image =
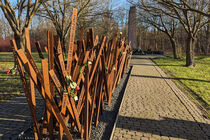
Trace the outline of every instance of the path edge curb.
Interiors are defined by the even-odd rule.
[[[121,110],[123,102],[124,102],[124,97],[127,90],[127,86],[130,79],[133,68],[134,65],[130,65],[130,70],[131,68],[129,75],[128,74],[128,79],[125,90],[123,94],[122,100],[120,106],[115,120],[114,125],[112,129],[112,134],[111,132],[110,140],[112,140],[113,139],[114,131],[115,130],[119,115],[120,110]]]
[[[203,132],[204,132],[207,137],[210,138],[210,134],[208,134],[207,130],[204,128],[206,127],[201,124],[200,126],[198,123],[200,122],[205,123],[203,122],[208,123],[210,122],[210,120],[205,118],[204,118],[201,111],[189,98],[190,97],[187,97],[183,91],[178,87],[177,86],[172,80],[168,79],[164,79],[167,84],[171,89],[175,95],[179,100],[185,107],[186,109],[190,114]],[[157,65],[154,65],[155,68],[161,76],[162,77],[168,77],[168,75],[156,64],[158,63],[156,63],[150,58],[151,61],[155,64]]]

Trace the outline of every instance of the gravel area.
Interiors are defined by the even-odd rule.
[[[115,90],[112,94],[111,103],[108,107],[107,103],[104,107],[103,112],[103,113],[99,118],[99,123],[97,127],[92,126],[91,134],[90,139],[99,140],[106,140],[110,139],[110,138],[115,121],[116,117],[118,113],[119,109],[123,96],[126,86],[130,72],[132,68],[130,66],[127,70],[126,74],[124,76],[121,80],[119,84]]]
[[[110,138],[115,121],[123,96],[125,90],[129,75],[132,68],[130,66],[127,70],[126,74],[121,79],[119,84],[116,88],[114,92],[112,94],[111,103],[108,107],[108,104],[105,102],[104,108],[102,113],[99,118],[99,122],[97,127],[95,127],[94,123],[92,126],[90,139],[99,140],[105,140],[110,139]],[[33,134],[33,130],[32,126],[29,128],[24,132],[23,132],[17,136],[17,139],[19,140],[23,140],[25,139],[30,140],[34,139]],[[77,135],[73,133],[72,136],[73,134],[74,139],[75,139],[79,140]],[[63,139],[66,139],[64,135]],[[42,121],[43,120],[40,120],[40,124]],[[45,138],[43,139],[47,139],[49,138]],[[55,137],[56,139],[56,136]]]

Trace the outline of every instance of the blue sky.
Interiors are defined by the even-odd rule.
[[[118,7],[122,7],[126,9],[130,8],[129,7],[129,5],[127,1],[128,0],[110,0],[111,4],[112,2],[113,8]]]

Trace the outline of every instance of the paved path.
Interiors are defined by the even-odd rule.
[[[177,87],[160,69],[150,59],[146,59],[142,57],[137,57],[136,59],[132,59],[130,63],[134,65],[133,66],[131,73],[125,92],[118,116],[117,118],[116,125],[112,133],[112,140],[136,139],[139,140],[170,140],[184,139],[195,140],[206,140],[210,139],[210,121],[203,118],[201,113],[198,109]]]
[[[15,97],[10,100],[4,101],[0,103],[0,140],[10,140],[17,139],[18,134],[19,134],[27,129],[31,126],[32,126],[31,117],[31,116],[26,99],[24,92],[23,94],[22,92],[19,96]],[[40,119],[42,115],[43,109],[43,104],[42,100],[40,96],[39,95],[36,99],[37,108],[40,108],[37,110],[38,118]]]

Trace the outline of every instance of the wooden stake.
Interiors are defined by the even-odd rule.
[[[67,66],[66,71],[67,69],[67,75],[70,75],[71,73],[71,66],[73,54],[73,48],[74,44],[75,32],[76,28],[77,16],[77,9],[73,8],[72,20],[70,33],[69,46],[68,53]]]

